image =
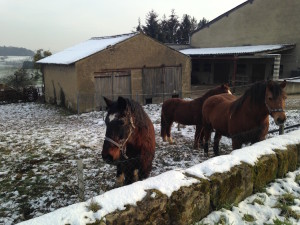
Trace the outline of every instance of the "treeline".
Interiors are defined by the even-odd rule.
[[[25,48],[13,47],[0,46],[0,56],[34,56],[35,53],[31,50]]]
[[[145,25],[141,25],[140,18],[138,24],[135,31],[141,31],[153,38],[163,43],[189,44],[189,38],[192,32],[203,27],[206,23],[210,22],[204,18],[198,22],[195,18],[188,15],[184,14],[181,20],[179,18],[176,14],[174,10],[171,11],[171,15],[168,18],[164,15],[161,20],[158,18],[158,14],[153,10],[146,15]]]

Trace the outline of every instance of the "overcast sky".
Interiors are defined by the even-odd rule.
[[[181,21],[183,14],[187,14],[197,19],[197,22],[204,17],[209,20],[211,20],[223,13],[246,1],[247,0],[104,0],[4,0],[0,0],[0,46],[4,46],[24,47],[35,51],[41,48],[45,50],[49,50],[54,53],[96,36],[107,36],[133,32],[138,24],[139,17],[142,25],[145,25],[146,16],[152,9],[158,14],[159,20],[164,15],[169,16],[173,8]]]

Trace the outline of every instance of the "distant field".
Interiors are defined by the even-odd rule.
[[[0,56],[0,82],[6,77],[10,75],[13,75],[16,70],[22,67],[24,61],[31,61],[33,57],[29,56]]]

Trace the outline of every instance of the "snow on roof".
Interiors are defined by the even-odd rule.
[[[38,61],[37,63],[44,64],[61,64],[68,65],[80,60],[91,55],[100,51],[110,46],[114,45],[134,36],[138,34],[139,33],[131,33],[127,34],[113,36],[99,37],[95,37],[71,47],[45,58]]]
[[[103,217],[108,214],[118,209],[120,210],[124,210],[126,205],[136,205],[137,202],[142,200],[146,195],[147,191],[156,189],[170,197],[173,191],[177,191],[183,186],[189,186],[200,181],[192,177],[188,177],[184,174],[190,174],[200,178],[209,179],[209,176],[215,173],[221,173],[229,171],[232,167],[240,164],[243,162],[254,165],[262,155],[275,154],[274,149],[285,150],[287,145],[296,144],[300,143],[300,129],[286,134],[271,138],[241,149],[235,150],[230,155],[224,155],[208,159],[204,162],[184,170],[182,169],[172,170],[159,175],[155,177],[151,177],[145,180],[136,182],[130,185],[108,191],[85,202],[74,204],[36,218],[19,223],[19,225],[35,225],[74,224],[84,224],[88,221],[92,222]],[[94,213],[86,208],[90,201],[97,202],[101,207],[101,209]],[[155,198],[155,192],[151,192],[151,197]]]
[[[250,54],[266,52],[279,51],[292,48],[295,46],[292,44],[276,44],[274,45],[264,45],[244,46],[226,47],[206,48],[192,48],[181,50],[180,52],[187,55],[219,55],[240,54]]]

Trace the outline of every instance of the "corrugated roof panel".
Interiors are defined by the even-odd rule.
[[[181,50],[180,52],[187,55],[222,55],[241,54],[249,54],[260,53],[265,52],[279,50],[277,51],[284,49],[288,47],[292,47],[295,45],[289,44],[277,44],[275,45],[264,45],[246,46],[226,47],[206,48],[192,48]]]
[[[95,37],[69,48],[45,58],[38,61],[37,63],[44,64],[62,64],[67,65],[71,64],[91,55],[100,51],[108,47],[116,44],[134,36],[138,34],[139,33],[129,33],[131,34],[118,35],[114,36],[102,37]]]

